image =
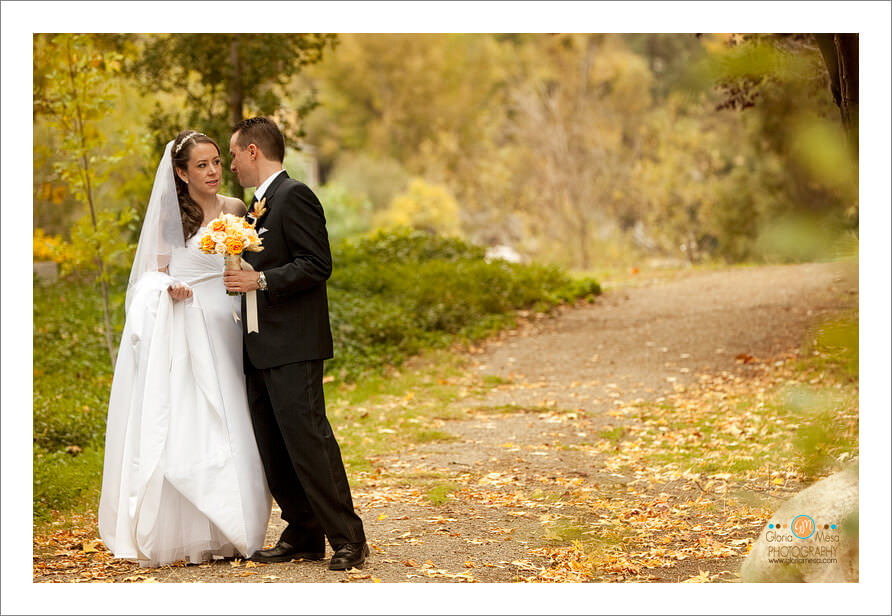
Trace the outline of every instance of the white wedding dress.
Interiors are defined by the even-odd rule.
[[[116,557],[138,560],[141,566],[158,566],[176,561],[201,562],[217,556],[248,556],[262,547],[272,504],[249,417],[242,366],[242,332],[232,313],[239,310],[239,298],[228,296],[222,282],[223,258],[198,251],[199,232],[182,247],[171,250],[169,276],[160,272],[145,272],[133,287],[110,396],[99,520],[99,536]],[[187,283],[194,291],[191,300],[173,302],[166,290],[172,279]]]

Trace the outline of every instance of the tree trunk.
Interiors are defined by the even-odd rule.
[[[834,37],[839,61],[841,97],[840,109],[850,141],[857,159],[859,140],[859,47],[858,34],[839,34]]]
[[[580,247],[581,253],[581,265],[583,270],[588,270],[590,266],[590,261],[588,243],[588,225],[584,222],[580,225],[579,232]]]
[[[230,45],[229,62],[232,73],[232,78],[229,82],[228,103],[230,128],[234,126],[243,119],[244,97],[244,93],[242,83],[242,71],[240,61],[238,34],[232,35]],[[235,177],[231,177],[230,182],[230,188],[233,195],[244,200],[244,191]]]
[[[92,224],[94,231],[98,230],[96,214],[92,194],[92,186],[90,180],[89,159],[87,155],[86,133],[74,75],[75,69],[69,44],[68,50],[69,74],[75,106],[75,128],[80,141],[82,180],[90,211]],[[112,338],[112,334],[107,285],[104,273],[104,262],[102,258],[101,245],[97,242],[96,249],[96,261],[99,272],[99,278],[103,301],[104,319],[104,331],[112,369],[114,370],[116,362],[116,354]]]
[[[827,68],[830,81],[831,92],[835,102],[840,109],[841,119],[854,154],[857,161],[859,140],[858,130],[859,84],[859,47],[858,34],[815,34],[815,38]]]
[[[116,354],[112,337],[109,302],[107,285],[104,272],[104,262],[102,258],[101,247],[97,242],[96,251],[96,262],[98,267],[100,284],[103,301],[104,321],[104,331],[108,350],[113,371],[116,363]],[[82,154],[82,166],[84,173],[84,181],[85,191],[90,210],[92,223],[94,231],[98,231],[97,219],[96,218],[89,172],[88,161],[85,150]],[[79,124],[79,130],[83,131],[83,126]]]

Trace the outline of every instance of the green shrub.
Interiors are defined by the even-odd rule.
[[[499,260],[488,263],[484,260],[485,250],[453,237],[445,237],[403,228],[395,231],[383,231],[339,243],[333,248],[334,272],[329,284],[329,299],[335,343],[335,357],[327,365],[327,370],[352,380],[364,372],[387,365],[397,365],[423,348],[441,346],[457,338],[478,339],[511,322],[513,310],[527,308],[546,309],[561,302],[600,293],[598,283],[589,279],[572,280],[559,268],[551,266],[514,264]]]
[[[353,238],[333,245],[333,256],[335,268],[344,267],[359,263],[375,263],[379,267],[388,267],[395,262],[418,262],[436,259],[450,261],[466,259],[483,259],[485,255],[485,248],[470,244],[456,237],[436,235],[403,227],[387,231],[378,231],[369,235]]]

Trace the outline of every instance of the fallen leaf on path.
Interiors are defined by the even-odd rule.
[[[542,568],[535,566],[531,561],[527,560],[514,560],[510,564],[520,568],[520,569],[525,570],[538,571]]]
[[[711,579],[708,571],[704,571],[700,570],[699,574],[682,581],[682,583],[707,583],[711,581]]]
[[[99,543],[98,539],[93,541],[83,542],[82,552],[86,553],[93,553],[98,552],[97,545]]]
[[[139,575],[129,576],[123,579],[124,582],[132,582],[153,583],[157,583],[154,577],[141,574],[137,574]]]

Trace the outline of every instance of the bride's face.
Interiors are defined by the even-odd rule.
[[[222,178],[222,161],[216,148],[211,143],[197,143],[190,149],[190,157],[185,178],[188,182],[190,190],[199,194],[214,195],[218,192]]]

